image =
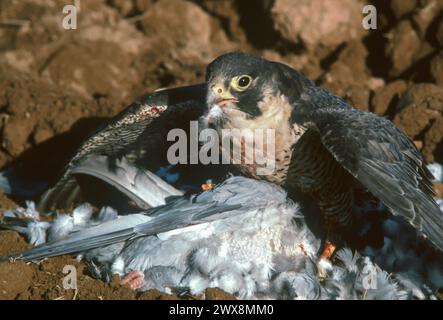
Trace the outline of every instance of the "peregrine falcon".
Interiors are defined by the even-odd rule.
[[[218,128],[271,128],[275,130],[276,174],[259,177],[290,188],[295,188],[313,196],[321,209],[329,240],[340,243],[343,234],[350,232],[357,219],[352,211],[353,199],[353,188],[356,182],[360,183],[390,208],[393,214],[402,216],[439,248],[443,250],[443,216],[434,198],[435,194],[431,184],[432,175],[427,168],[424,160],[412,141],[388,120],[371,113],[361,111],[352,107],[341,98],[317,86],[300,73],[286,65],[241,53],[228,53],[214,60],[207,68],[207,103],[210,116],[207,122]],[[255,176],[250,167],[243,167],[243,172]]]
[[[433,198],[434,194],[431,182],[432,175],[426,167],[425,162],[412,141],[388,120],[371,113],[361,111],[352,107],[341,98],[317,86],[299,72],[284,64],[242,53],[229,53],[216,58],[207,68],[206,83],[190,87],[162,91],[149,96],[134,104],[89,138],[70,161],[64,174],[57,184],[43,195],[39,205],[40,210],[72,203],[78,194],[79,189],[71,170],[88,154],[106,155],[111,159],[127,156],[135,162],[149,168],[149,162],[161,153],[159,146],[166,143],[166,131],[175,126],[182,126],[187,121],[203,117],[207,125],[219,131],[223,129],[273,129],[275,133],[275,169],[272,175],[256,175],[257,164],[252,165],[236,164],[237,168],[247,176],[266,180],[311,195],[318,203],[327,232],[327,240],[340,245],[344,235],[351,235],[358,219],[353,210],[353,187],[359,183],[390,208],[393,214],[404,218],[437,247],[443,251],[443,215]]]

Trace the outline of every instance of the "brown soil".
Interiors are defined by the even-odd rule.
[[[45,260],[38,265],[21,261],[12,261],[8,263],[0,264],[0,299],[85,299],[89,300],[118,299],[135,299],[146,300],[169,299],[179,299],[179,297],[154,290],[150,290],[143,293],[138,293],[125,286],[121,286],[119,277],[115,276],[108,285],[102,281],[92,278],[88,273],[86,266],[81,262],[69,256],[62,256]],[[15,232],[9,231],[2,231],[0,234],[0,257],[27,249],[31,247],[22,237]],[[63,268],[68,265],[75,266],[77,273],[77,290],[63,288],[63,279],[67,275],[63,273]],[[208,289],[207,299],[234,299],[231,295],[225,293],[218,289]],[[200,297],[187,296],[182,299],[196,299]]]
[[[21,1],[3,0],[0,5],[0,167],[19,166],[24,177],[46,180],[53,179],[77,144],[104,120],[141,95],[159,88],[189,84],[204,80],[205,65],[222,52],[240,50],[261,54],[268,58],[285,62],[299,69],[322,86],[342,96],[359,108],[375,112],[391,119],[415,141],[429,161],[443,162],[443,12],[440,0],[414,1],[373,1],[378,10],[378,29],[367,31],[361,28],[359,1],[344,7],[334,5],[335,1],[300,1],[296,9],[289,0],[262,1],[252,11],[247,1],[123,0],[95,0],[81,1],[77,30],[64,30],[61,26],[63,5],[73,2],[60,0],[29,0]],[[40,266],[20,262],[0,264],[0,299],[72,299],[75,293],[71,290],[62,290],[63,266],[69,264],[77,266],[79,275],[76,299],[166,299],[177,297],[154,291],[138,294],[118,285],[117,279],[107,285],[90,277],[83,263],[67,257],[59,257],[43,262]],[[26,240],[12,232],[3,230],[0,234],[0,256],[27,248]],[[17,201],[0,192],[0,212],[18,206]],[[225,293],[212,289],[205,293],[208,299],[229,298]]]

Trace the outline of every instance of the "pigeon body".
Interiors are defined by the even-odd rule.
[[[430,249],[418,249],[414,229],[404,222],[387,219],[386,223],[391,225],[385,229],[386,248],[380,249],[368,247],[361,255],[346,248],[338,251],[335,261],[324,263],[329,276],[321,281],[317,275],[316,254],[322,241],[312,233],[305,223],[304,212],[286,194],[282,188],[267,182],[240,177],[231,177],[213,190],[190,196],[182,196],[167,200],[166,204],[137,214],[121,215],[109,208],[103,208],[97,217],[92,215],[90,206],[83,205],[75,209],[72,216],[59,215],[54,222],[43,224],[31,202],[27,209],[21,209],[5,214],[9,218],[15,216],[29,219],[19,231],[27,233],[32,240],[37,234],[44,242],[34,248],[8,258],[36,261],[52,256],[64,254],[78,254],[86,261],[93,276],[107,280],[117,273],[122,277],[136,272],[143,275],[139,291],[154,289],[170,293],[202,294],[206,288],[218,287],[242,299],[425,299],[434,298],[433,293],[440,285],[443,274],[441,256],[429,256]],[[414,263],[410,264],[412,256]]]

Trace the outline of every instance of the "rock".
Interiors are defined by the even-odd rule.
[[[321,85],[327,89],[338,95],[342,96],[345,94],[345,90],[351,85],[355,83],[354,78],[354,74],[350,66],[341,61],[338,61],[333,64],[328,72],[322,77],[321,81]]]
[[[138,299],[141,300],[179,300],[179,298],[177,296],[164,293],[155,289],[151,289],[141,294]]]
[[[127,16],[134,11],[135,7],[135,3],[131,0],[112,0],[108,1],[109,4],[110,5],[116,9],[121,15],[126,16]]]
[[[206,300],[236,300],[236,298],[232,295],[226,292],[219,288],[209,288],[205,290],[205,294]]]
[[[439,115],[433,112],[422,105],[410,104],[395,116],[394,123],[402,130],[411,137],[414,138],[416,137],[425,130],[431,120],[437,118]]]
[[[370,93],[368,88],[365,85],[366,81],[362,80],[355,80],[363,76],[360,74],[354,73],[352,68],[341,61],[334,63],[331,69],[322,79],[321,86],[342,97],[348,100],[353,106],[365,111],[369,110],[369,97]]]
[[[17,261],[13,263],[4,263],[0,264],[0,299],[14,299],[22,292],[32,285],[32,280],[33,272],[32,267],[28,265],[22,261]]]
[[[420,48],[414,57],[414,62],[417,61],[417,62],[423,59],[424,60],[429,60],[429,57],[434,55],[436,51],[435,52],[435,47],[428,42],[426,41],[422,41],[421,44]]]
[[[437,86],[432,84],[415,84],[402,97],[397,107],[398,112],[394,119],[394,123],[402,130],[412,138],[416,138],[423,135],[423,149],[421,150],[427,161],[431,162],[435,160],[441,161],[443,153],[442,147],[443,131],[443,90]]]
[[[199,5],[203,7],[205,11],[211,14],[211,15],[222,19],[224,24],[224,27],[231,38],[241,42],[247,42],[248,40],[246,37],[245,30],[244,26],[241,25],[240,16],[238,8],[239,3],[234,0],[226,0],[222,1],[199,1]],[[259,10],[262,15],[265,10],[260,2],[256,2],[259,7],[253,9]]]
[[[137,15],[144,13],[156,0],[108,0],[107,3],[110,6],[114,8],[124,17],[133,17],[131,16],[137,17]]]
[[[68,256],[57,256],[52,259],[43,261],[38,265],[38,269],[41,271],[49,273],[62,275],[63,274],[62,270],[65,265],[71,265],[75,267],[78,274],[83,274],[84,268],[84,264],[83,264],[78,260],[72,257]]]
[[[223,1],[199,1],[199,3],[204,9],[206,11],[214,15],[226,18],[231,18],[233,14],[234,15],[238,15],[236,5],[237,5],[235,0],[225,0]],[[259,8],[257,9],[261,10],[264,8]],[[261,6],[261,3],[256,5]]]
[[[12,160],[10,155],[9,155],[3,151],[0,151],[0,168],[3,168],[8,162]]]
[[[415,140],[413,141],[415,145],[418,150],[422,150],[423,146],[423,141],[419,140]]]
[[[361,110],[368,111],[369,111],[369,102],[370,92],[364,85],[360,85],[356,84],[358,85],[352,85],[347,91],[344,97],[345,98],[349,101],[351,105]]]
[[[24,50],[16,50],[12,51],[8,51],[3,54],[0,58],[0,63],[12,66],[16,69],[21,72],[29,72],[35,67],[36,63],[35,56],[31,52]]]
[[[135,0],[135,5],[136,9],[140,12],[144,12],[151,6],[154,1],[155,0]]]
[[[430,128],[426,132],[424,138],[424,145],[422,151],[423,154],[429,162],[436,161],[443,161],[443,115],[434,120]]]
[[[441,51],[438,55],[433,58],[430,64],[430,68],[431,74],[437,84],[442,88],[443,88],[443,51]]]
[[[119,275],[113,275],[111,279],[108,284],[111,288],[116,289],[118,289],[121,285],[121,279]]]
[[[29,122],[35,121],[35,119],[27,120],[23,116],[17,116],[9,117],[8,121],[4,124],[3,131],[2,148],[7,149],[10,154],[14,157],[18,156],[29,146],[28,141],[30,137],[33,128],[33,124],[29,125]],[[26,126],[22,124],[27,123]]]
[[[211,35],[211,17],[197,5],[187,1],[165,0],[160,0],[151,6],[144,17],[141,21],[141,27],[144,33],[149,37],[156,35],[161,37],[162,46],[169,45],[177,49],[192,51],[198,51],[201,56],[209,53],[210,48],[209,44]],[[180,12],[181,19],[177,19],[177,12]],[[186,25],[182,21],[187,21]]]
[[[443,20],[442,18],[437,28],[436,34],[436,38],[437,42],[440,47],[443,47]]]
[[[369,77],[365,63],[367,55],[367,50],[361,42],[352,41],[346,45],[339,55],[336,62],[331,65],[329,71],[321,78],[321,86],[346,99],[354,106],[365,111],[369,110],[369,100],[370,92],[368,84]]]
[[[46,125],[42,124],[39,125],[38,124],[34,132],[33,137],[34,143],[38,144],[43,142],[54,136],[54,134],[53,130]]]
[[[413,20],[415,25],[418,30],[420,37],[424,38],[429,27],[433,21],[435,17],[437,17],[440,13],[443,8],[443,2],[440,0],[430,0],[425,2],[424,7],[419,10],[415,15],[414,13]]]
[[[348,43],[340,53],[337,60],[342,62],[346,64],[353,69],[355,74],[354,79],[365,80],[367,72],[366,60],[368,56],[368,51],[364,44],[360,41],[352,41]]]
[[[87,97],[96,97],[105,96],[112,97],[119,101],[128,99],[131,93],[132,87],[136,85],[138,78],[134,70],[131,66],[133,62],[131,55],[129,55],[116,44],[108,42],[86,42],[81,45],[77,44],[68,44],[63,51],[53,58],[51,62],[42,74],[59,85],[70,88]]]
[[[397,106],[397,111],[400,112],[409,106],[414,105],[427,109],[437,111],[437,115],[443,113],[443,90],[437,86],[433,84],[425,83],[418,84],[412,85],[402,97]]]
[[[338,81],[342,83],[347,87],[353,84],[359,83],[362,84],[367,83],[368,72],[366,66],[366,61],[368,54],[366,47],[359,41],[350,41],[340,52],[336,61],[332,63],[325,77],[333,77],[327,81]]]
[[[263,53],[263,57],[268,60],[280,62],[288,65],[297,70],[301,71],[304,75],[310,79],[314,80],[318,78],[323,72],[323,71],[320,65],[320,60],[316,56],[309,54],[290,54],[283,56],[277,52],[270,50],[265,50]]]
[[[369,102],[370,92],[368,88],[360,84],[350,85],[346,87],[343,87],[330,80],[337,79],[332,74],[328,74],[327,78],[327,82],[322,84],[321,86],[326,89],[347,100],[352,106],[365,111],[369,111]],[[341,69],[343,70],[337,72],[342,72],[342,74],[346,74],[349,70],[346,70],[346,68]]]
[[[421,46],[421,41],[419,37],[409,21],[407,20],[402,20],[389,34],[389,41],[386,50],[386,54],[389,58],[392,64],[392,68],[389,72],[391,76],[396,77],[409,68],[412,64],[416,55],[419,51]]]
[[[51,6],[45,5],[40,1],[32,1],[36,7],[29,17],[32,26],[28,28],[23,27],[17,35],[17,39],[8,51],[0,55],[0,65],[8,65],[27,73],[37,74],[59,85],[75,90],[88,97],[105,95],[110,96],[116,101],[133,99],[132,93],[133,87],[139,83],[137,64],[137,59],[142,51],[148,48],[148,43],[141,32],[134,25],[119,16],[118,12],[105,4],[103,0],[98,1],[93,0],[82,3],[79,15],[77,31],[68,32],[61,27],[60,19],[56,17],[62,13],[55,4]],[[115,6],[120,5],[125,6],[133,1],[112,0],[107,2]],[[15,16],[23,17],[18,12]],[[29,9],[25,7],[21,11]]]
[[[0,233],[0,257],[3,257],[15,254],[32,248],[32,245],[27,242],[24,237],[23,237],[14,231],[8,230],[2,230]],[[16,204],[7,209],[11,209],[17,207]],[[0,264],[0,267],[4,265],[5,264]]]
[[[0,129],[2,148],[0,155],[0,165],[5,166],[14,158],[20,165],[20,174],[23,179],[49,180],[58,173],[66,159],[91,130],[93,130],[99,125],[100,117],[105,117],[115,113],[122,107],[115,102],[105,107],[94,99],[85,97],[72,91],[69,87],[62,88],[51,82],[38,77],[22,74],[13,69],[0,65],[0,92],[4,92],[7,97],[7,103],[0,114]],[[69,62],[65,65],[61,65],[61,69],[68,68]],[[56,138],[52,139],[55,135],[60,135]]]
[[[434,189],[436,193],[436,197],[440,199],[442,199],[443,197],[443,183],[434,183]]]
[[[0,188],[0,221],[2,217],[2,213],[6,210],[14,209],[14,208],[18,207],[18,204],[17,204],[6,195],[3,191],[1,187]]]
[[[368,79],[366,85],[371,91],[375,91],[385,86],[386,84],[384,78],[372,77]]]
[[[362,6],[358,1],[350,0],[301,0],[297,1],[289,0],[276,0],[271,9],[271,15],[274,23],[274,27],[286,41],[297,45],[300,41],[309,49],[319,46],[329,47],[334,48],[341,43],[361,37],[365,31],[362,27]]]
[[[413,11],[417,5],[417,0],[391,0],[391,9],[395,17],[398,19]]]
[[[401,80],[396,81],[392,82],[387,85],[376,90],[373,96],[371,103],[371,111],[380,115],[385,115],[386,113],[392,106],[397,104],[399,97],[407,90],[407,85],[405,81]]]

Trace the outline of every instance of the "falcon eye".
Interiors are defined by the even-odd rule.
[[[243,88],[248,86],[250,82],[250,78],[246,76],[241,77],[238,81],[238,85]]]
[[[231,86],[237,91],[243,91],[245,90],[251,85],[252,81],[252,77],[251,77],[247,75],[243,75],[235,77],[234,77],[231,82]]]

